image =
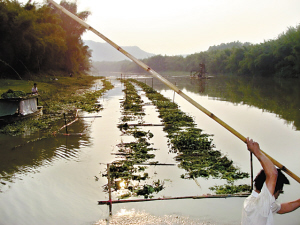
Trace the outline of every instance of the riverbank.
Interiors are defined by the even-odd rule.
[[[93,112],[101,110],[101,104],[95,104],[98,98],[106,91],[114,87],[103,77],[96,77],[87,75],[67,76],[64,73],[42,74],[38,76],[31,77],[27,80],[16,80],[2,79],[0,86],[0,95],[10,89],[14,91],[22,91],[29,94],[34,83],[37,83],[39,94],[39,105],[43,106],[43,116],[37,120],[26,120],[0,127],[0,132],[9,135],[19,135],[26,132],[33,132],[42,130],[46,130],[51,133],[55,131],[58,127],[53,126],[54,122],[62,118],[62,115],[67,114],[72,114],[77,109],[81,109],[88,112]],[[97,79],[101,79],[102,83],[101,85],[96,85],[95,89],[91,89]]]

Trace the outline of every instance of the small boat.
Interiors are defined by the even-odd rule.
[[[191,79],[210,79],[214,77],[212,76],[202,76],[204,77],[196,76],[190,76]]]
[[[1,124],[5,124],[31,117],[39,115],[42,115],[42,111],[43,107],[42,106],[38,106],[38,95],[34,95],[30,94],[25,96],[20,97],[6,98],[0,98],[0,122]]]

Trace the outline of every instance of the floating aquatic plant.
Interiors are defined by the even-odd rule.
[[[156,181],[152,184],[142,184],[139,182],[149,180],[149,176],[145,169],[148,168],[137,165],[147,162],[155,157],[155,154],[151,153],[155,150],[148,141],[154,136],[150,131],[143,131],[133,126],[129,126],[127,122],[128,121],[134,120],[145,115],[142,106],[143,102],[138,94],[133,84],[125,80],[123,80],[125,88],[123,91],[125,94],[125,99],[121,104],[123,111],[123,116],[121,119],[122,123],[117,126],[124,134],[134,136],[135,141],[119,144],[118,156],[123,158],[114,162],[109,166],[111,181],[112,179],[111,186],[116,192],[118,189],[118,180],[125,180],[127,188],[126,186],[127,193],[122,193],[118,198],[125,198],[135,196],[143,196],[145,198],[153,197],[152,192],[158,192],[163,189],[163,184],[160,184],[160,181]],[[107,190],[107,185],[105,185],[105,189]]]
[[[214,187],[210,187],[209,189],[216,192],[216,194],[232,194],[244,192],[248,192],[247,193],[251,191],[251,187],[248,185],[244,184],[240,185],[227,184],[223,185],[215,185]]]
[[[179,167],[186,170],[186,174],[181,175],[182,178],[187,179],[192,179],[200,177],[208,178],[211,177],[220,179],[224,179],[231,183],[235,180],[249,177],[248,173],[241,172],[237,167],[233,165],[233,161],[222,155],[220,151],[214,149],[215,147],[212,143],[212,135],[204,134],[201,129],[196,128],[193,120],[191,117],[180,111],[178,106],[147,85],[141,82],[134,80],[130,80],[141,86],[146,93],[147,96],[159,110],[159,116],[165,123],[164,131],[168,133],[170,151],[178,154],[175,158],[179,163]],[[233,191],[238,191],[238,189],[233,189]],[[245,185],[245,187],[249,187],[249,185]],[[215,189],[210,190],[217,190],[216,186]]]

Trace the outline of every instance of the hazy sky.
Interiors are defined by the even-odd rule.
[[[288,27],[295,27],[300,24],[300,0],[153,0],[149,1],[133,0],[77,0],[78,11],[88,10],[92,13],[86,22],[115,43],[121,46],[137,46],[145,51],[156,54],[168,55],[189,54],[207,50],[209,46],[235,41],[250,42],[254,44],[277,38],[279,34],[285,32]],[[89,30],[81,37],[85,40],[92,40],[100,42],[105,42]],[[35,3],[44,2],[44,0],[33,0]],[[27,2],[27,0],[19,0],[19,2]],[[61,0],[53,0],[58,3]]]

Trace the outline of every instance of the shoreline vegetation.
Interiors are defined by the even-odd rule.
[[[115,62],[92,62],[92,50],[85,44],[81,37],[86,29],[51,5],[47,3],[39,4],[29,1],[25,5],[15,1],[6,1],[0,0],[0,13],[3,18],[3,25],[0,29],[1,35],[0,40],[0,77],[10,79],[23,79],[27,72],[41,73],[52,70],[58,71],[63,70],[68,73],[75,75],[89,71],[93,67],[100,72],[105,72],[140,73],[145,71],[133,62],[126,60]],[[289,27],[276,38],[259,44],[243,43],[237,40],[229,43],[223,43],[213,46],[208,46],[208,50],[184,56],[180,55],[172,56],[155,55],[141,60],[159,73],[169,71],[180,71],[188,73],[192,71],[199,71],[199,64],[205,64],[205,72],[213,76],[221,74],[231,75],[235,74],[240,76],[263,77],[300,78],[300,73],[300,25]],[[91,13],[90,11],[77,12],[77,3],[63,0],[59,4],[85,21]]]
[[[103,95],[108,90],[113,88],[113,85],[104,77],[97,77],[85,75],[86,74],[75,76],[77,77],[62,76],[64,73],[58,73],[47,75],[44,74],[43,78],[37,77],[32,77],[33,80],[19,80],[1,79],[0,90],[0,94],[5,93],[8,89],[12,89],[14,91],[22,91],[26,93],[30,92],[34,82],[37,83],[39,92],[39,105],[43,106],[43,115],[36,119],[27,119],[9,124],[0,127],[0,133],[15,136],[25,133],[31,133],[39,131],[44,132],[46,136],[51,134],[59,128],[55,125],[55,122],[63,118],[63,115],[66,114],[74,117],[76,109],[80,109],[87,112],[96,112],[101,110],[101,105],[97,104],[97,99]],[[102,82],[102,86],[100,89],[92,88],[95,81],[100,79]]]
[[[144,63],[156,71],[160,73],[168,71],[182,71],[182,73],[189,73],[200,70],[199,64],[205,63],[205,72],[211,76],[225,75],[229,76],[234,74],[239,76],[254,77],[296,78],[300,78],[300,68],[299,64],[300,54],[300,24],[295,27],[290,27],[284,32],[278,35],[277,39],[267,40],[260,44],[242,43],[238,41],[231,42],[209,47],[207,51],[197,52],[193,54],[185,56],[180,55],[170,56],[156,55],[148,58],[142,59]],[[93,62],[93,67],[100,72],[108,72],[139,73],[143,72],[142,68],[128,60],[113,62],[109,61]]]

